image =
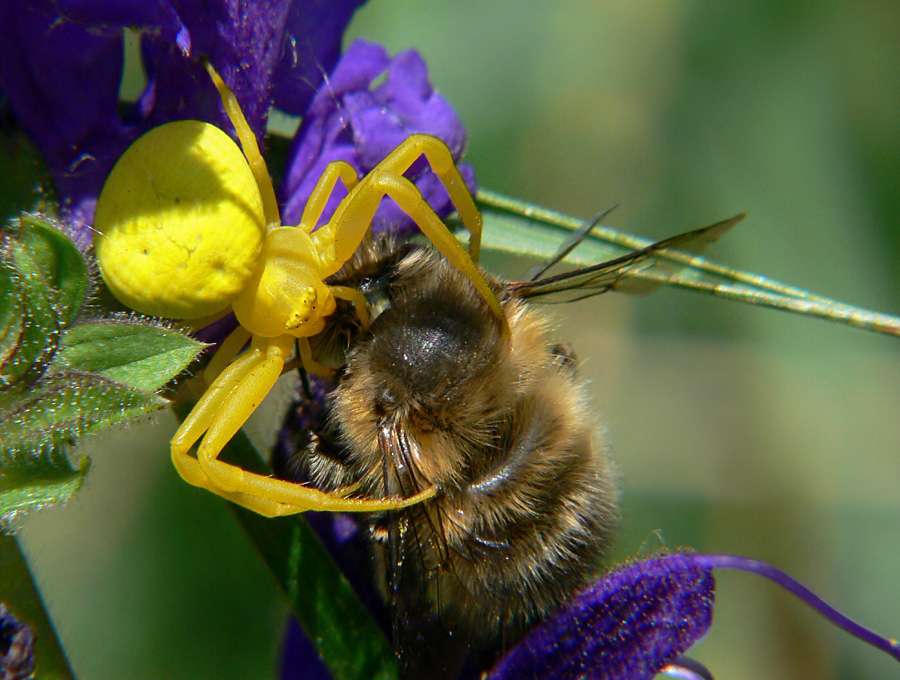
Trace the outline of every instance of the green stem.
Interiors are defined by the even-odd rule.
[[[75,676],[66,656],[16,538],[0,534],[0,595],[0,599],[17,619],[31,626],[35,636],[35,652],[36,668],[35,677],[44,680],[74,680]]]

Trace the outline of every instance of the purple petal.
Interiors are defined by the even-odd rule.
[[[45,0],[39,3],[32,3],[33,6],[42,5],[47,8],[48,13],[56,12],[57,17],[95,27],[133,27],[156,31],[164,40],[177,44],[184,54],[189,54],[191,46],[190,34],[182,21],[171,0]]]
[[[273,74],[274,87],[273,91],[276,107],[294,115],[303,115],[324,76],[331,71],[339,57],[343,34],[354,12],[366,0],[331,0],[327,2],[293,2],[287,18],[284,34],[285,48]]]
[[[180,16],[190,31],[193,55],[206,55],[235,93],[249,124],[257,133],[259,140],[263,140],[268,109],[271,103],[271,80],[275,64],[281,59],[285,24],[291,0],[216,0],[203,3],[183,1],[177,4]],[[144,39],[143,52],[148,74],[148,96],[143,97],[142,106],[149,114],[153,124],[184,118],[194,118],[215,123],[227,130],[231,129],[221,110],[218,97],[200,63],[185,61],[179,49],[163,36],[147,34]]]
[[[332,74],[315,95],[291,149],[282,188],[284,200],[283,219],[284,224],[297,224],[310,194],[327,164],[334,160],[346,160],[361,176],[367,173],[412,133],[425,133],[440,137],[450,148],[455,160],[459,159],[465,146],[465,131],[461,121],[445,99],[432,88],[422,56],[413,51],[404,52],[391,59],[383,47],[357,40],[347,49]],[[438,214],[447,214],[453,208],[440,182],[423,163],[418,163],[405,174],[416,183],[425,198]],[[407,235],[416,229],[408,216],[390,201],[383,201],[373,221],[373,232],[390,229]],[[343,195],[339,190],[327,204],[323,219],[328,219]],[[474,171],[465,168],[462,174],[474,192]],[[384,73],[386,78],[383,83],[372,89],[373,84]]]
[[[26,3],[0,3],[0,85],[20,123],[44,157],[56,185],[62,213],[67,220],[82,224],[90,221],[95,200],[115,160],[135,137],[137,132],[123,124],[117,113],[119,84],[121,79],[123,50],[121,29],[90,29],[29,7]]]
[[[570,605],[534,629],[496,665],[488,676],[491,680],[520,679],[559,679],[601,677],[607,680],[648,680],[705,634],[711,623],[715,581],[710,568],[699,566],[686,555],[673,555],[634,564],[612,572],[586,590]]]
[[[325,116],[339,108],[341,97],[356,91],[366,91],[374,80],[387,69],[391,61],[389,54],[386,49],[379,45],[361,40],[356,40],[346,51],[332,73],[330,78],[316,93],[309,108],[308,116]]]
[[[426,132],[442,139],[457,159],[464,150],[466,138],[464,127],[455,112],[445,98],[434,91],[429,81],[426,66],[418,52],[410,50],[396,55],[388,68],[384,83],[370,93],[353,93],[347,97],[346,104],[360,152],[362,167],[373,167],[408,136],[414,133]]]
[[[282,644],[280,680],[334,680],[332,676],[321,659],[314,645],[296,620],[292,618],[288,620]]]

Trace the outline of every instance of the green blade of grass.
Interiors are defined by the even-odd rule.
[[[390,644],[336,564],[302,515],[270,519],[229,503],[231,509],[275,579],[290,609],[301,625],[335,680],[393,680],[397,678],[397,670]],[[264,474],[271,473],[254,447],[241,431],[224,448],[220,457],[249,471]],[[183,418],[189,412],[186,404],[175,406],[176,415]]]
[[[4,602],[15,617],[31,627],[35,637],[35,655],[36,669],[34,677],[44,680],[74,680],[74,675],[49,617],[16,538],[0,534],[0,601]]]

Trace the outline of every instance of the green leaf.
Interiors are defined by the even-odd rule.
[[[77,468],[73,467],[61,449],[48,450],[32,460],[8,459],[0,468],[0,521],[9,522],[15,515],[47,505],[65,503],[80,489],[89,468],[89,459],[82,458]]]
[[[88,284],[86,264],[72,241],[44,218],[33,215],[23,215],[2,229],[2,250],[0,260],[0,369],[0,386],[11,386],[21,381],[34,382],[44,373],[56,352],[61,329],[76,317],[83,303]]]
[[[335,680],[392,680],[398,676],[392,649],[388,641],[309,525],[301,515],[270,519],[229,503],[231,509],[245,530],[274,577],[287,602]],[[264,474],[271,473],[245,435],[239,431],[224,448],[222,457],[247,470]],[[175,413],[183,418],[188,412],[187,404],[176,404]]]
[[[12,613],[18,620],[28,624],[34,633],[35,668],[35,677],[44,680],[74,680],[74,674],[69,665],[60,643],[16,538],[0,535],[0,584],[2,584],[2,599]]]
[[[644,283],[674,286],[750,304],[821,318],[871,331],[900,336],[900,318],[843,303],[758,275],[719,265],[695,254],[668,249],[655,254],[656,266],[635,269],[629,276]],[[553,257],[572,232],[582,228],[585,221],[485,190],[479,190],[475,199],[484,217],[483,248],[532,257],[545,261]],[[572,266],[588,266],[609,260],[650,245],[652,241],[596,224],[580,245],[565,258],[564,262]]]
[[[14,271],[10,264],[4,260],[0,260],[0,372],[0,376],[6,375],[5,367],[16,351],[24,328],[23,317],[24,311],[20,301],[21,297],[19,283]],[[3,383],[0,378],[0,387]]]
[[[55,291],[49,288],[40,271],[24,249],[13,243],[8,249],[9,259],[2,267],[4,272],[0,281],[3,289],[0,293],[8,302],[4,315],[4,322],[8,324],[2,331],[4,360],[0,368],[0,386],[16,384],[20,381],[30,382],[37,379],[47,368],[57,349],[60,331],[60,320],[57,313]]]
[[[88,285],[88,277],[86,265],[82,256],[73,242],[47,219],[37,215],[23,214],[18,221],[18,240],[23,252],[20,257],[27,256],[36,270],[41,274],[46,283],[57,291],[57,311],[64,326],[72,322],[79,312],[85,297]]]
[[[110,319],[77,324],[71,327],[64,333],[57,361],[60,368],[95,373],[122,384],[142,390],[153,391],[162,387],[189,365],[205,345],[175,330],[154,326],[139,321]]]
[[[267,518],[232,504],[231,509],[259,552],[262,559],[274,576],[290,607],[335,680],[390,680],[398,677],[391,646],[317,536],[302,517]],[[231,443],[244,436],[240,434]]]
[[[95,375],[71,371],[56,374],[27,389],[13,389],[0,394],[0,430],[4,434],[0,446],[0,473],[7,476],[10,467],[19,468],[40,457],[41,452],[65,444],[83,434],[122,422],[164,406],[167,402],[162,397]]]

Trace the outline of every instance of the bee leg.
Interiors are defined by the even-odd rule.
[[[564,367],[570,370],[575,370],[577,363],[577,358],[573,348],[567,344],[555,344],[549,349],[552,356],[552,365],[560,367]]]

